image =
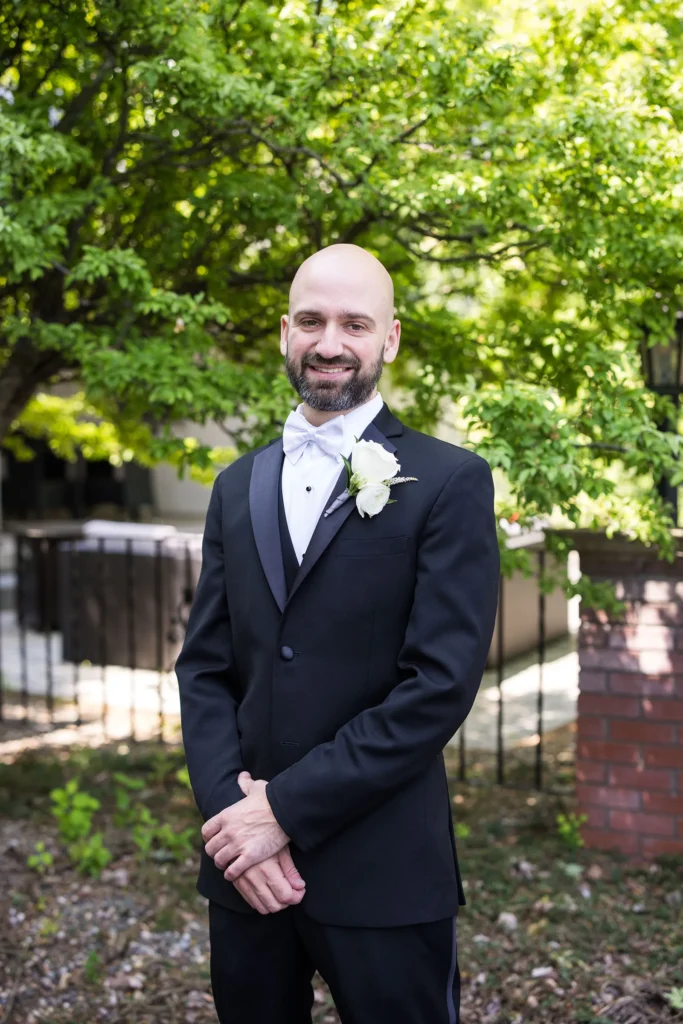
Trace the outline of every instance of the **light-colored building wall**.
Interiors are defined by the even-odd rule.
[[[155,511],[155,518],[166,521],[185,522],[191,526],[195,521],[203,523],[210,495],[210,488],[187,478],[179,479],[176,469],[169,465],[163,464],[153,468],[151,472]],[[216,424],[199,425],[193,423],[179,424],[175,432],[180,436],[194,436],[202,443],[214,446],[230,446],[230,440]]]

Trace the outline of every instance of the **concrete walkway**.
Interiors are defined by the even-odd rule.
[[[542,688],[542,728],[545,733],[575,720],[578,695],[578,659],[575,633],[548,646],[545,664],[541,668],[534,653],[514,660],[506,666],[502,686],[503,708],[503,735],[506,747],[532,741],[538,734],[538,692]],[[467,746],[483,750],[494,750],[496,745],[499,696],[495,672],[486,671],[474,707],[465,724]],[[451,743],[458,743],[456,736]]]

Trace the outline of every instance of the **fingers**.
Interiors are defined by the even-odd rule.
[[[218,868],[223,870],[235,855],[233,851],[232,841],[227,831],[221,831],[205,844],[205,848],[207,855],[211,857]]]
[[[222,872],[228,881],[235,881],[243,872],[246,868],[241,869],[234,877],[228,878],[226,873],[231,863],[236,861],[239,856],[239,852],[228,843],[215,854],[212,859],[216,868]],[[252,866],[253,860],[246,866]]]
[[[220,832],[222,825],[221,811],[220,813],[207,820],[202,827],[201,832],[202,837],[205,843],[215,835]]]
[[[253,887],[243,876],[235,882],[235,886],[247,903],[261,914],[264,915],[269,913],[269,911],[259,898]]]
[[[241,894],[251,906],[261,914],[275,913],[284,908],[285,904],[281,904],[275,898],[261,875],[257,873],[249,876],[244,875],[239,878],[235,884]],[[260,866],[256,866],[251,872],[260,872]]]
[[[223,816],[229,808],[226,808],[206,821],[202,827],[201,832],[202,837],[205,843],[219,832],[223,824]],[[255,784],[249,772],[243,771],[238,774],[237,781],[244,795],[247,796]]]
[[[252,786],[253,781],[250,773],[246,771],[243,771],[238,774],[237,781],[239,786],[245,796],[248,796]]]
[[[256,894],[269,913],[276,913],[291,905],[289,899],[280,899],[275,895],[268,882],[264,874],[262,874],[258,884],[253,883]],[[294,893],[290,886],[290,893],[293,897]]]
[[[249,868],[258,863],[257,858],[247,853],[244,853],[237,857],[227,868],[224,872],[224,876],[226,880],[234,882],[238,878]],[[214,864],[216,862],[214,857]]]
[[[300,902],[304,895],[303,891],[293,889],[285,877],[277,855],[276,855],[246,870],[235,882],[235,886],[246,901],[261,914],[275,913]]]
[[[287,905],[298,904],[303,898],[304,892],[298,889],[294,889],[283,873],[278,856],[274,857],[258,865],[271,893],[280,904]]]
[[[280,850],[278,855],[280,866],[285,877],[291,886],[296,890],[301,890],[305,889],[305,881],[301,876],[293,861],[289,847],[289,845]]]
[[[224,872],[225,880],[233,882],[247,870],[253,866],[275,858],[279,851],[277,846],[273,849],[272,844],[255,843],[243,844],[233,844],[225,846],[213,862],[222,869],[228,864]]]

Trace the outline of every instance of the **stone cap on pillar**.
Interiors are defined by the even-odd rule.
[[[581,571],[589,576],[616,579],[626,576],[642,576],[650,578],[671,577],[683,578],[683,528],[672,528],[671,534],[675,541],[676,557],[672,563],[660,555],[658,545],[649,545],[621,533],[610,535],[604,530],[593,530],[586,528],[567,528],[563,529],[549,529],[545,531],[570,540],[573,548],[579,553]]]

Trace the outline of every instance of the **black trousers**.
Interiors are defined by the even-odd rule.
[[[220,1024],[310,1024],[313,1001],[312,977],[317,969],[328,985],[343,1024],[459,1024],[460,978],[457,961],[455,916],[430,923],[390,928],[361,928],[324,925],[310,919],[300,907],[291,907],[271,915],[244,915],[209,902],[209,916],[213,996]]]

